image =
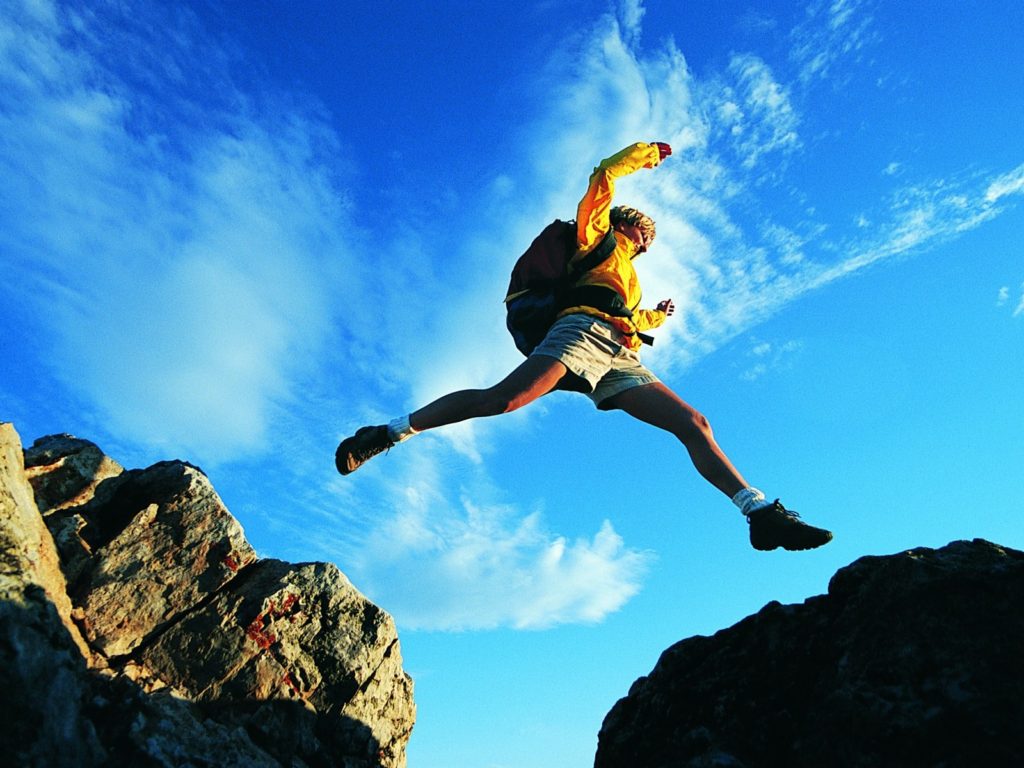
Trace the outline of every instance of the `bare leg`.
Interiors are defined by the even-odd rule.
[[[714,439],[710,425],[705,417],[686,403],[664,384],[659,382],[630,389],[604,401],[601,406],[604,410],[619,409],[640,420],[674,434],[685,446],[694,465],[701,475],[717,488],[731,498],[746,487],[747,483],[735,468]]]
[[[564,379],[577,378],[557,359],[544,356],[529,357],[502,381],[490,388],[463,390],[445,395],[411,414],[410,425],[419,432],[472,418],[497,415],[515,410],[558,388]]]

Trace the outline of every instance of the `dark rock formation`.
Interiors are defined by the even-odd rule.
[[[25,452],[11,424],[0,424],[0,751],[6,764],[33,766],[322,766],[326,768],[401,768],[415,716],[411,679],[403,672],[397,633],[389,615],[365,599],[333,564],[295,564],[259,559],[201,470],[181,462],[164,462],[144,470],[126,471],[89,442],[66,436],[43,438]]]
[[[1024,553],[979,540],[955,542],[939,550],[918,549],[887,557],[865,557],[836,573],[826,594],[795,605],[768,604],[760,612],[711,637],[690,637],[666,650],[649,676],[639,679],[609,713],[600,732],[595,768],[680,768],[684,766],[791,767],[964,766],[1020,766],[1024,738]]]

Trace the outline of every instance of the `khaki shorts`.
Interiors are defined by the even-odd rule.
[[[565,316],[556,321],[540,344],[534,350],[530,356],[541,355],[558,359],[572,372],[584,380],[589,390],[586,394],[600,407],[603,400],[635,387],[658,382],[658,378],[642,364],[638,354],[621,343],[624,339],[623,335],[609,324],[589,315],[578,313]]]

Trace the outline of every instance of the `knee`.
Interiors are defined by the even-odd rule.
[[[677,435],[684,444],[689,444],[694,441],[707,442],[713,440],[713,432],[710,424],[707,418],[701,413],[693,409],[683,423]]]

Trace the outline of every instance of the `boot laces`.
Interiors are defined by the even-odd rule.
[[[382,452],[388,453],[393,444],[388,438],[386,432],[375,431],[371,433],[365,433],[352,450],[352,454],[358,461],[363,462],[373,457]],[[377,439],[382,433],[384,437],[383,442]]]

